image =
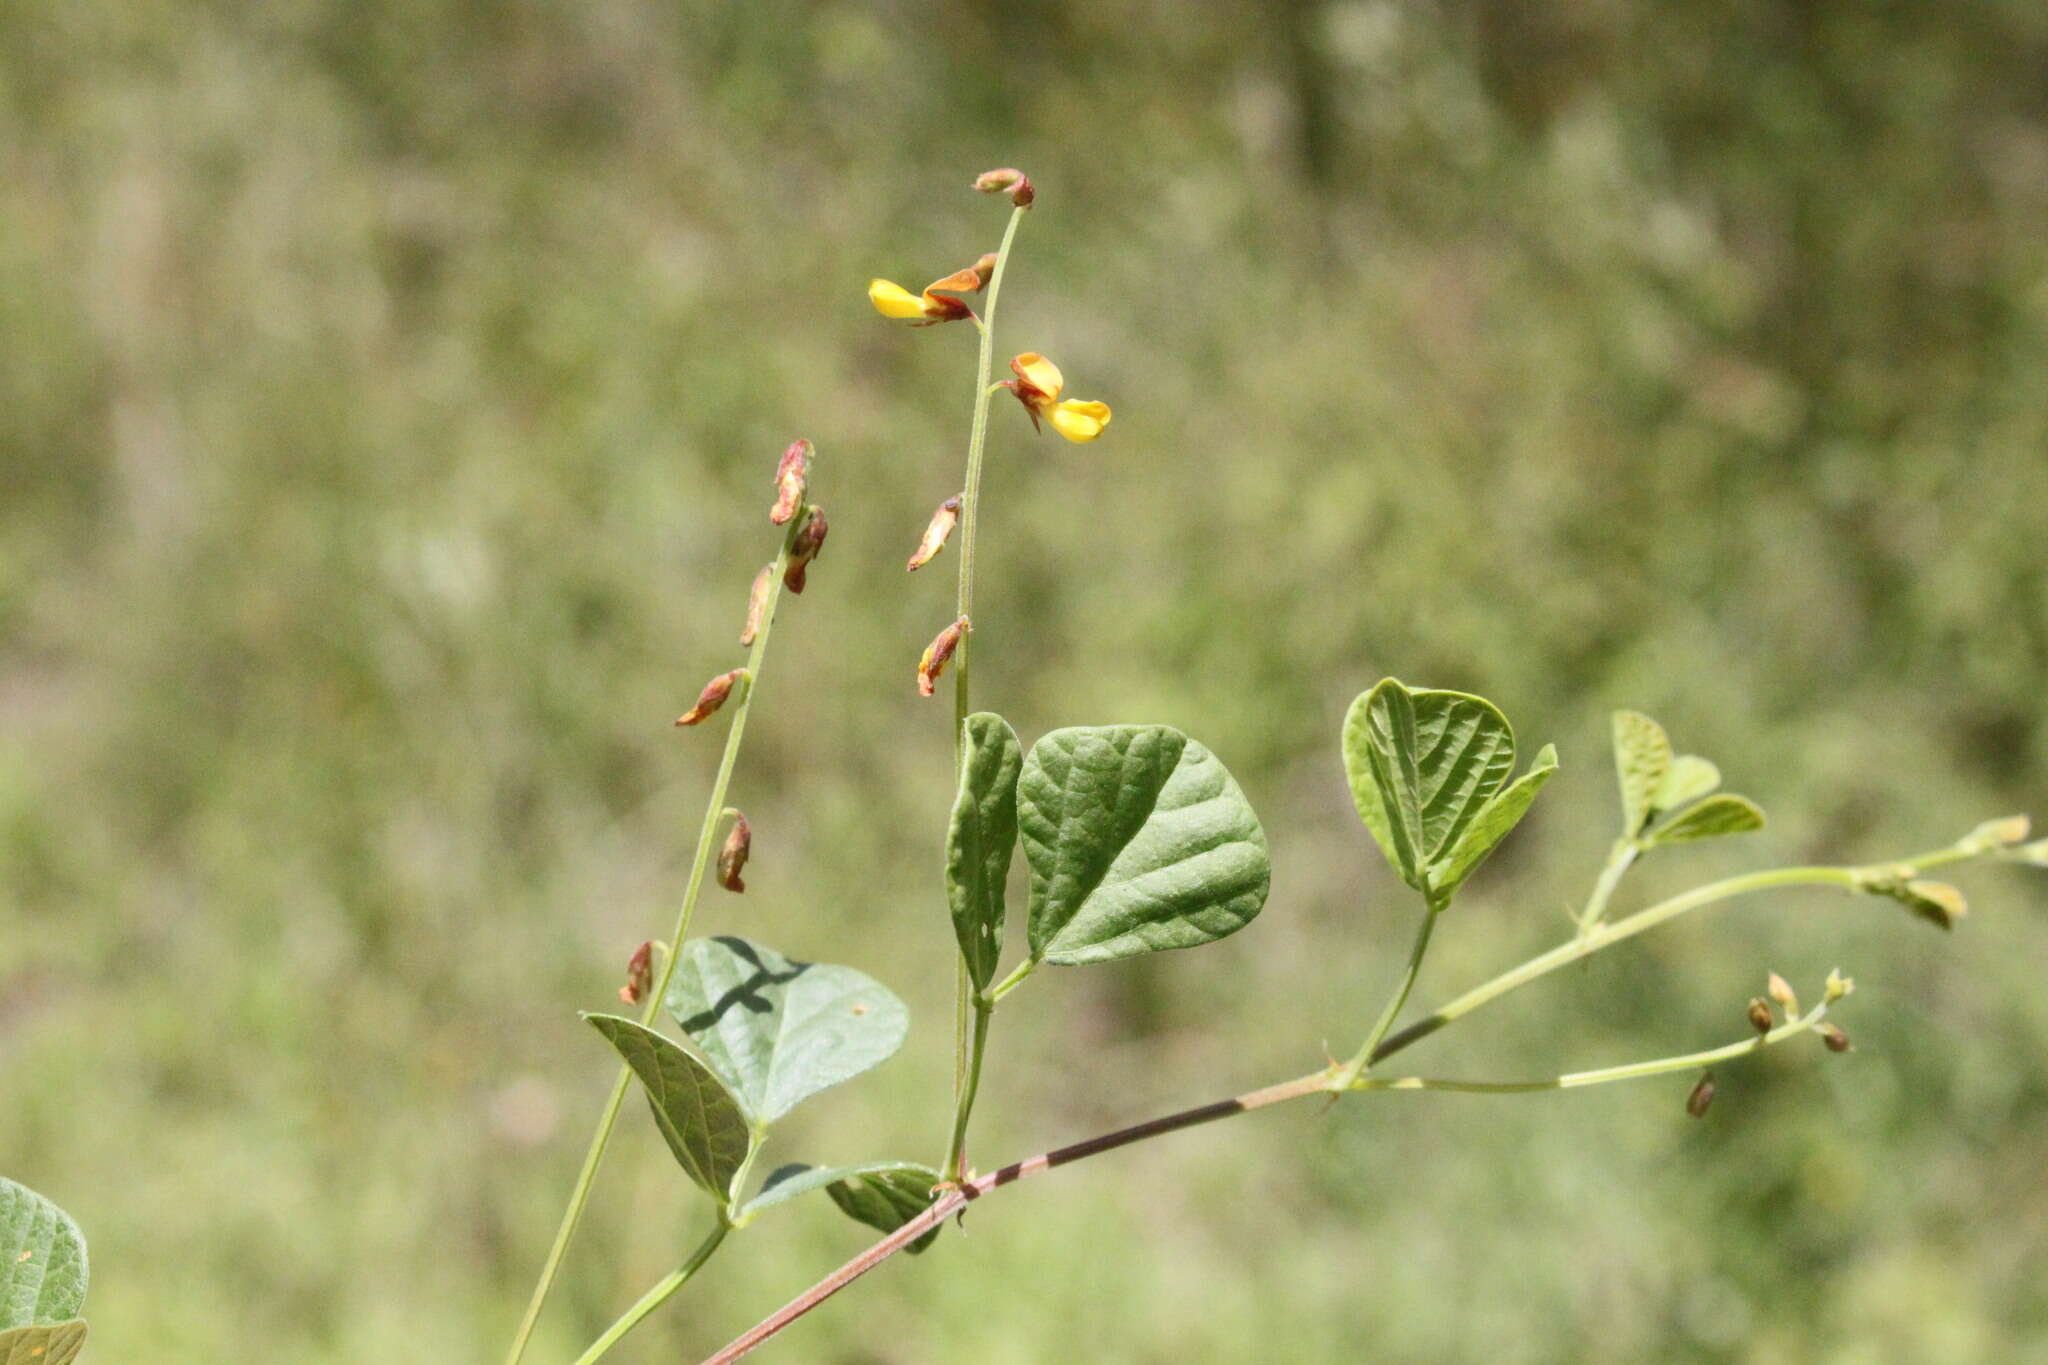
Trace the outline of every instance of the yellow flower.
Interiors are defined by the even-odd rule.
[[[1108,405],[1099,401],[1059,400],[1065,383],[1058,367],[1039,353],[1031,352],[1018,355],[1010,362],[1017,379],[1003,383],[1023,402],[1036,427],[1042,418],[1050,422],[1054,430],[1070,441],[1079,443],[1095,440],[1110,422],[1112,414]]]
[[[886,318],[911,321],[914,326],[925,326],[974,316],[971,309],[961,300],[946,295],[981,291],[987,284],[993,269],[993,254],[982,257],[976,266],[960,270],[927,286],[921,294],[913,294],[901,286],[884,279],[871,280],[868,291],[870,301],[879,313]]]

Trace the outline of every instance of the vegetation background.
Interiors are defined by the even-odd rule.
[[[2048,799],[2048,10],[2030,0],[1940,6],[1848,0],[1042,4],[8,0],[0,17],[0,1166],[74,1211],[93,1239],[93,1361],[493,1361],[517,1318],[613,1062],[573,1013],[609,1002],[628,949],[671,919],[718,741],[667,724],[733,649],[781,444],[813,437],[833,539],[776,642],[736,793],[757,829],[746,897],[710,892],[699,924],[877,973],[914,1009],[904,1055],[788,1122],[781,1160],[939,1156],[953,980],[938,865],[950,784],[946,705],[914,696],[916,652],[952,611],[949,563],[907,580],[900,563],[962,466],[974,335],[882,325],[862,295],[871,274],[919,285],[993,247],[1005,207],[965,189],[989,165],[1024,165],[1041,187],[1004,300],[1004,349],[1042,348],[1117,416],[1100,444],[1072,448],[995,412],[976,692],[1029,737],[1059,724],[1152,719],[1185,727],[1225,757],[1273,833],[1275,896],[1257,925],[1213,949],[1035,980],[1000,1017],[975,1147],[984,1164],[1304,1069],[1369,1023],[1405,947],[1413,910],[1352,815],[1335,751],[1343,705],[1383,673],[1491,695],[1567,769],[1441,932],[1417,1001],[1435,1001],[1554,940],[1613,834],[1606,712],[1644,708],[1775,816],[1760,836],[1652,859],[1622,903],[1743,865],[1899,855]],[[1836,964],[1858,978],[1851,1057],[1795,1048],[1725,1072],[1709,1119],[1683,1116],[1684,1081],[1516,1099],[1397,1095],[1253,1118],[1124,1153],[1003,1197],[800,1326],[772,1358],[848,1364],[955,1361],[2005,1362],[2048,1357],[2048,932],[2041,881],[1994,868],[1969,879],[1977,913],[1949,940],[1887,906],[1810,893],[1737,905],[1565,972],[1414,1054],[1440,1073],[1534,1075],[1726,1042],[1769,967],[1811,989]],[[694,1240],[705,1210],[634,1115],[531,1358],[562,1361]],[[865,1242],[821,1200],[762,1223],[616,1358],[694,1360]]]

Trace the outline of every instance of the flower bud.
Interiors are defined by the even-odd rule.
[[[618,994],[622,1003],[629,1005],[639,1004],[650,988],[652,981],[652,963],[653,945],[650,940],[638,946],[629,958],[626,981],[620,988]]]
[[[709,718],[723,706],[736,686],[747,678],[747,671],[743,668],[729,671],[714,678],[705,685],[692,708],[674,723],[678,726],[694,726]]]
[[[775,475],[776,499],[770,514],[771,524],[782,525],[792,520],[801,506],[807,490],[810,467],[814,451],[812,443],[803,438],[789,444],[779,461]]]
[[[822,508],[813,506],[808,519],[791,542],[784,577],[784,586],[792,593],[801,594],[805,588],[808,565],[818,554],[827,536],[828,524]]]
[[[2023,814],[1983,822],[1965,838],[1964,843],[1978,850],[2005,848],[2020,844],[2027,839],[2031,827],[2029,818]]]
[[[986,193],[1009,192],[1013,204],[1020,208],[1029,208],[1035,200],[1035,191],[1029,178],[1020,170],[1013,168],[1002,168],[982,173],[974,182],[974,189]]]
[[[1763,998],[1752,998],[1747,1007],[1747,1019],[1758,1034],[1768,1034],[1774,1026],[1774,1018],[1769,1004]]]
[[[1695,1118],[1701,1118],[1706,1114],[1715,1094],[1715,1086],[1711,1072],[1703,1075],[1693,1088],[1686,1102],[1686,1113]]]
[[[1853,1049],[1847,1034],[1840,1028],[1830,1023],[1824,1023],[1816,1026],[1816,1030],[1829,1050],[1835,1053],[1845,1053]]]
[[[913,572],[930,562],[944,547],[959,522],[962,505],[962,496],[956,495],[945,500],[934,513],[914,553],[907,562],[907,569]]]
[[[918,667],[918,691],[920,696],[929,697],[935,694],[936,683],[956,651],[963,635],[972,628],[967,617],[961,616],[937,635],[924,651]]]
[[[750,855],[751,841],[750,825],[743,813],[733,809],[734,823],[718,855],[717,870],[718,883],[724,888],[735,893],[744,892],[745,886],[741,875]]]
[[[2042,839],[2010,850],[2009,856],[2016,860],[2038,866],[2048,867],[2048,839]]]
[[[769,596],[774,583],[774,567],[771,563],[759,571],[751,587],[743,630],[739,638],[739,645],[751,646],[758,636],[765,614]]]
[[[1772,1000],[1776,1001],[1784,1011],[1788,1019],[1794,1018],[1800,1013],[1797,997],[1789,983],[1776,973],[1771,972],[1767,982],[1767,992]]]
[[[972,268],[978,279],[977,291],[986,289],[992,277],[999,258],[995,253],[986,253],[980,257]]]
[[[1894,895],[1914,914],[1945,930],[1952,928],[1955,921],[1967,914],[1967,904],[1962,892],[1951,884],[1925,879],[1915,879],[1907,882]]]
[[[1826,982],[1824,992],[1824,1003],[1832,1004],[1853,992],[1855,985],[1853,979],[1841,976],[1838,969],[1831,970]]]

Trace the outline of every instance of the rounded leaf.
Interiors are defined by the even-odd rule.
[[[84,1300],[88,1281],[88,1260],[85,1239],[76,1222],[55,1204],[26,1187],[0,1177],[0,1330],[65,1322],[78,1316]]]

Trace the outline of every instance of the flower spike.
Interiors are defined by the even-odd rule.
[[[1017,379],[1002,382],[1024,405],[1036,428],[1042,419],[1051,423],[1053,429],[1069,441],[1079,443],[1095,440],[1111,421],[1111,408],[1100,401],[1059,400],[1064,384],[1063,376],[1055,364],[1039,353],[1028,352],[1017,355],[1010,364]]]

